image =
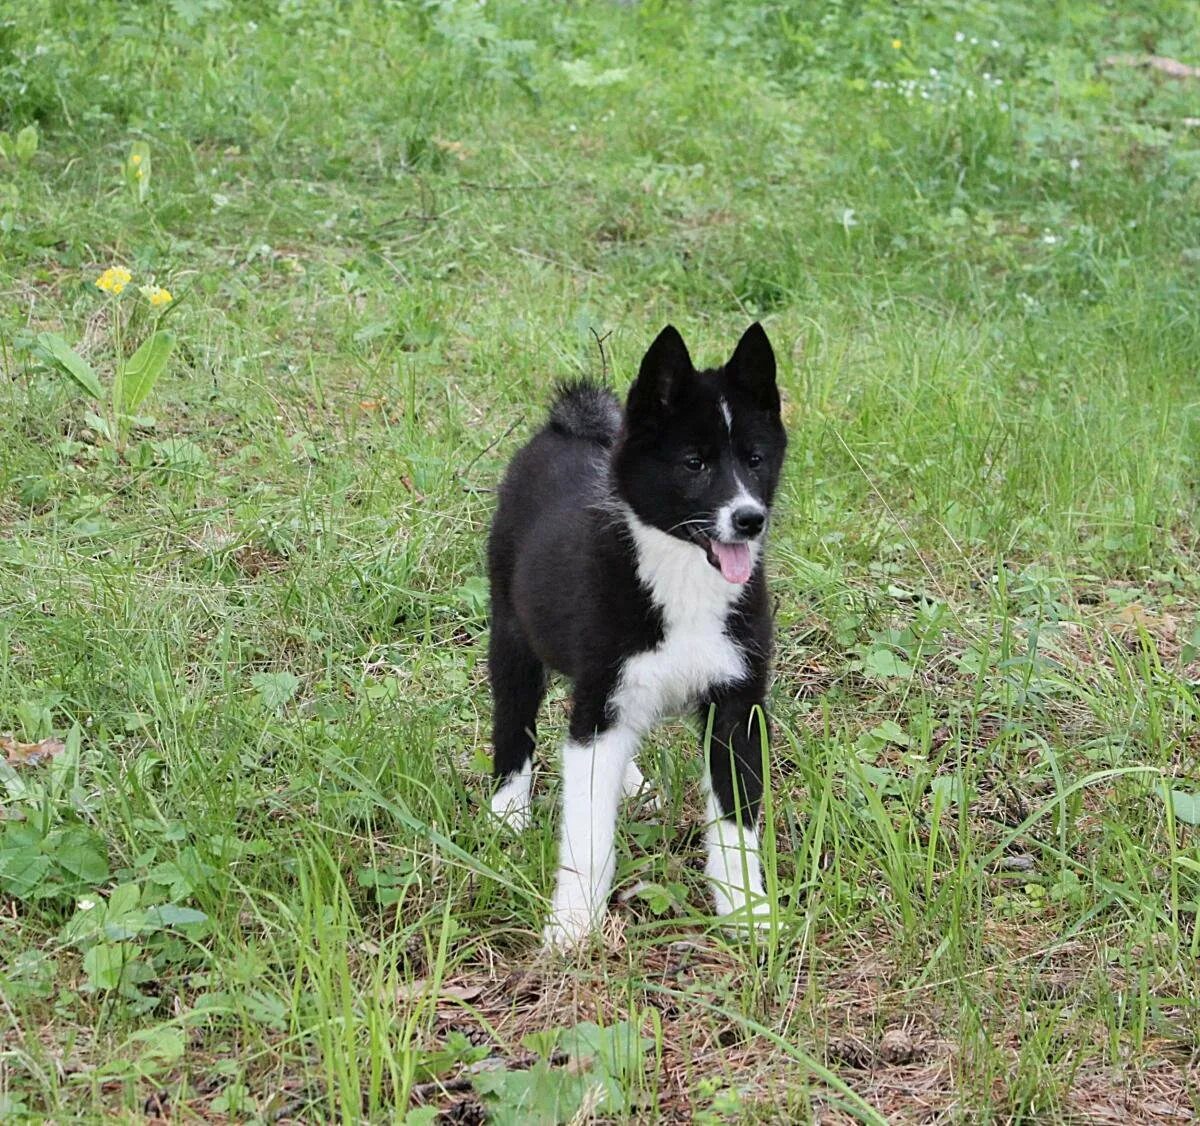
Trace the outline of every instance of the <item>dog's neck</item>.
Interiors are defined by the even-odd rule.
[[[746,591],[748,584],[729,583],[708,561],[703,550],[691,542],[678,538],[642,521],[627,504],[623,504],[621,516],[631,540],[638,577],[663,615],[664,625],[668,628],[714,618],[723,620]],[[757,567],[760,544],[751,544],[753,564]]]

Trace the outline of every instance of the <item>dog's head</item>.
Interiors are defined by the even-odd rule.
[[[763,538],[786,447],[773,349],[764,330],[757,322],[745,332],[725,366],[697,372],[680,333],[672,326],[665,327],[648,349],[628,397],[623,430],[614,458],[617,491],[640,521],[695,546],[732,583],[746,583],[753,570],[756,544]]]

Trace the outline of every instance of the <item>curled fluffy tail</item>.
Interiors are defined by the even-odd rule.
[[[621,410],[618,400],[608,388],[585,380],[560,385],[550,412],[550,424],[553,429],[564,435],[598,443],[603,446],[611,446],[617,435],[621,421]]]

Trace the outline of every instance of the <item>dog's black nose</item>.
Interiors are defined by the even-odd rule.
[[[747,506],[736,509],[731,515],[731,520],[734,530],[740,535],[751,537],[756,536],[762,530],[765,520],[765,515],[761,509]]]

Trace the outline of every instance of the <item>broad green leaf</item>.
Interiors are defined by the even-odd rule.
[[[558,1047],[572,1057],[582,1060],[590,1058],[596,1059],[604,1071],[615,1078],[625,1079],[642,1070],[645,1051],[654,1045],[652,1041],[641,1036],[636,1028],[628,1021],[621,1021],[603,1029],[592,1022],[581,1023],[565,1031],[560,1039]]]
[[[112,427],[108,421],[93,411],[86,411],[84,415],[84,420],[87,425],[95,431],[111,441],[115,437]]]
[[[100,938],[104,930],[105,912],[103,901],[90,897],[80,898],[75,914],[66,923],[58,936],[63,943],[82,947]]]
[[[293,697],[300,685],[300,679],[290,672],[284,671],[275,673],[257,673],[252,676],[252,684],[258,692],[263,706],[270,710],[276,710],[283,707]]]
[[[101,930],[103,937],[112,942],[122,942],[135,939],[146,931],[146,916],[144,911],[136,911],[122,915],[119,919],[105,922]]]
[[[885,720],[871,730],[870,734],[883,743],[892,743],[904,747],[910,746],[912,741],[906,732],[894,720]]]
[[[109,921],[115,921],[138,910],[141,897],[141,890],[138,884],[122,884],[113,889],[106,903],[106,915]]]
[[[115,988],[120,984],[122,969],[128,959],[130,949],[123,944],[99,943],[88,951],[83,960],[83,966],[92,985],[99,989],[108,990]]]
[[[442,1113],[437,1106],[423,1106],[408,1111],[402,1120],[404,1126],[430,1126],[437,1121]]]
[[[172,904],[165,904],[149,908],[146,913],[146,918],[148,923],[162,927],[182,926],[207,921],[207,914],[198,910]]]
[[[1200,654],[1200,623],[1195,623],[1182,647],[1180,657],[1183,664],[1191,664]]]
[[[863,672],[882,678],[909,678],[913,673],[912,666],[889,649],[875,649],[867,652],[862,658]]]
[[[1179,821],[1189,825],[1200,825],[1200,793],[1190,793],[1178,790],[1171,790],[1171,801],[1175,818]]]
[[[933,779],[929,786],[932,794],[940,794],[945,802],[959,804],[963,801],[964,789],[961,777],[957,775],[943,775]]]
[[[557,1046],[563,1031],[560,1027],[547,1029],[536,1030],[525,1035],[522,1039],[522,1045],[543,1059],[549,1059]]]
[[[94,370],[60,335],[50,332],[44,332],[38,335],[38,343],[50,361],[77,384],[81,389],[94,398],[102,401],[105,397],[103,388]]]
[[[178,1028],[163,1026],[135,1032],[131,1039],[145,1046],[139,1057],[143,1060],[157,1060],[169,1063],[173,1063],[181,1059],[185,1053],[186,1043],[182,1033]]]
[[[51,870],[51,861],[36,846],[20,844],[10,846],[0,845],[0,887],[17,898],[30,898]]]
[[[545,1060],[539,1060],[532,1068],[520,1070],[501,1069],[481,1072],[471,1076],[472,1085],[487,1103],[489,1122],[499,1126],[551,1126],[572,1121],[590,1087],[598,1081],[589,1075],[570,1072],[564,1068],[551,1068]]]
[[[109,869],[101,838],[90,830],[80,827],[74,827],[66,830],[47,841],[47,850],[52,852],[55,861],[68,872],[91,885],[100,885],[108,879]]]
[[[488,581],[482,576],[472,576],[455,592],[460,601],[472,615],[484,615],[487,609],[489,592]]]
[[[18,161],[23,164],[27,164],[37,151],[39,140],[37,127],[32,124],[25,127],[18,132],[15,142],[15,153]]]
[[[115,396],[115,404],[119,410],[135,410],[150,393],[164,370],[175,342],[174,334],[160,330],[148,338],[120,368],[118,374],[119,395]]]

